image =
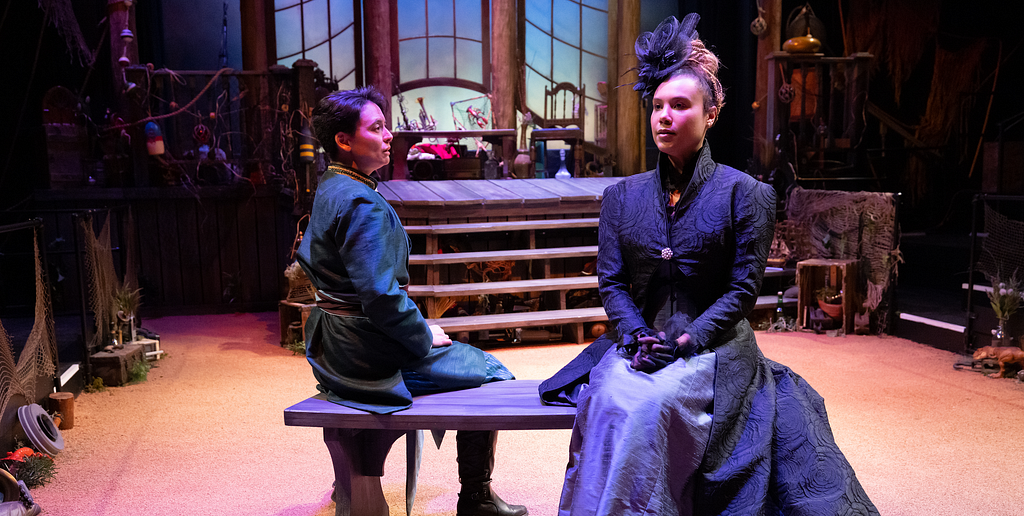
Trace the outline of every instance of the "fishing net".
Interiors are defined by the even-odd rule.
[[[88,287],[90,308],[94,315],[95,332],[89,342],[90,349],[101,348],[108,342],[115,315],[114,302],[114,292],[120,286],[114,268],[112,248],[110,242],[110,215],[105,221],[98,236],[94,231],[91,217],[83,218],[81,222],[84,236],[86,273],[89,279]]]
[[[1024,275],[1024,222],[1013,220],[1001,214],[986,203],[984,207],[984,228],[987,235],[982,244],[982,252],[979,258],[979,269],[989,277],[1009,277],[1015,273],[1018,278]]]
[[[41,257],[39,250],[38,235],[34,233],[33,244],[35,267],[35,298],[34,323],[19,358],[15,361],[13,346],[5,329],[0,324],[0,414],[4,413],[7,404],[14,394],[20,394],[33,402],[47,393],[37,392],[39,376],[53,378],[56,374],[58,360],[53,319],[48,286],[45,280]]]
[[[896,217],[896,206],[893,194],[889,193],[832,191],[828,190],[807,190],[797,187],[791,192],[787,206],[787,220],[780,223],[779,232],[795,260],[816,259],[858,259],[861,277],[866,281],[865,299],[862,306],[878,314],[880,328],[885,328],[884,310],[877,310],[884,300],[891,279],[898,272],[897,266],[902,260],[895,237]]]
[[[44,279],[44,274],[39,250],[38,239],[34,237],[33,242],[35,265],[35,289],[36,299],[34,313],[34,323],[17,364],[18,375],[23,387],[24,392],[29,395],[31,400],[39,399],[43,393],[35,392],[38,383],[36,378],[44,376],[52,378],[56,375],[57,359],[57,353],[53,319],[52,314],[48,287]]]
[[[17,370],[14,357],[14,352],[8,334],[0,321],[0,414],[5,413],[6,407],[11,398],[16,394],[25,395],[20,381],[18,381]]]
[[[78,57],[80,64],[91,66],[95,61],[97,53],[90,49],[81,31],[71,0],[38,0],[38,5],[44,12],[47,18],[57,28],[58,32],[64,39],[69,53]]]

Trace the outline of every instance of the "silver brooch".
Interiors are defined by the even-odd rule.
[[[673,255],[673,254],[672,250],[668,247],[667,247],[661,250],[661,257],[665,260],[671,259]]]

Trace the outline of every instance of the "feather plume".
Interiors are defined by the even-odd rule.
[[[691,42],[698,37],[696,26],[700,18],[697,13],[690,13],[680,22],[672,15],[659,24],[654,31],[641,34],[635,44],[635,50],[638,61],[637,67],[638,79],[633,85],[633,89],[640,92],[645,97],[651,96],[662,82],[684,66],[691,51]]]

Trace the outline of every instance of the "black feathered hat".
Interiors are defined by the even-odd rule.
[[[641,34],[635,44],[635,50],[638,61],[637,69],[639,78],[633,85],[633,89],[640,92],[643,97],[650,97],[660,84],[685,65],[691,51],[691,42],[699,37],[695,28],[700,18],[697,13],[690,13],[680,22],[672,15],[659,24],[654,31]]]

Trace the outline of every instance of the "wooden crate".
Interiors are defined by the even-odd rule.
[[[858,261],[851,259],[812,259],[797,262],[796,282],[799,288],[797,308],[797,326],[802,329],[810,327],[809,309],[818,307],[815,291],[827,286],[833,286],[843,294],[843,305],[842,328],[845,334],[852,334],[854,329],[854,315],[858,308],[855,303],[859,296],[858,283]]]
[[[300,322],[302,330],[302,338],[305,339],[304,330],[305,324],[311,311],[315,304],[306,304],[289,301],[279,301],[279,317],[281,337],[280,346],[288,345],[289,329],[289,325],[294,322]]]
[[[130,372],[133,366],[144,361],[143,346],[135,344],[127,344],[121,349],[116,349],[109,352],[101,351],[90,356],[90,361],[93,376],[102,378],[104,386],[118,386],[126,384],[130,379]]]

